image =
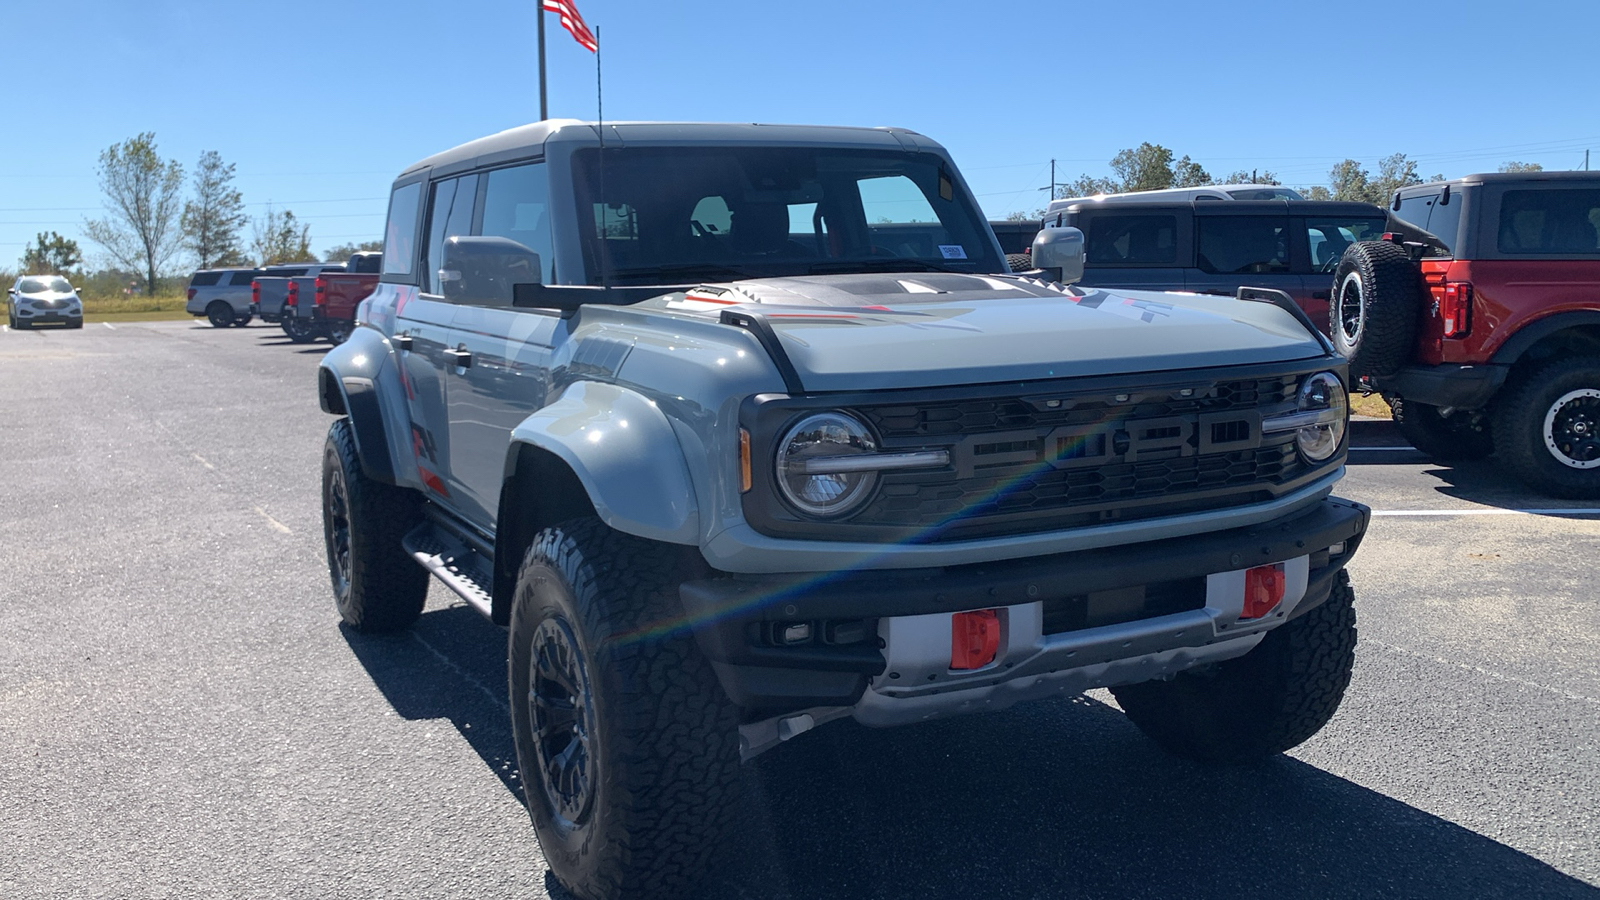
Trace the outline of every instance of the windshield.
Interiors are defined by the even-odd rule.
[[[602,284],[602,265],[611,284],[643,284],[856,271],[908,271],[1005,272],[986,224],[941,158],[927,154],[811,148],[697,148],[590,149],[574,156],[574,181],[580,218],[587,283]]]
[[[64,293],[73,291],[67,280],[58,276],[46,276],[44,277],[29,277],[21,279],[17,289],[21,293],[59,292]]]

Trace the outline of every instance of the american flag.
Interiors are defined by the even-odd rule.
[[[578,43],[592,52],[597,52],[598,46],[596,39],[577,10],[574,0],[542,0],[543,11],[555,12],[559,15],[560,23],[574,38]]]

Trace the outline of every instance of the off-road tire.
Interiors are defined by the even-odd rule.
[[[1494,452],[1494,444],[1488,416],[1480,411],[1459,410],[1448,416],[1441,415],[1438,407],[1397,397],[1387,398],[1397,430],[1414,447],[1438,462],[1459,462],[1483,459]]]
[[[302,319],[297,316],[285,316],[282,321],[282,329],[292,342],[299,344],[314,342],[320,336],[318,330],[313,323]]]
[[[337,611],[345,623],[360,632],[377,633],[402,630],[414,622],[425,605],[429,576],[402,547],[402,537],[422,520],[420,497],[412,490],[371,480],[362,472],[349,419],[340,418],[331,425],[325,444],[322,485],[324,537]]]
[[[1035,268],[1032,261],[1031,254],[1006,254],[1006,261],[1011,271],[1015,273],[1030,271]]]
[[[1410,359],[1416,339],[1423,297],[1420,269],[1400,246],[1384,241],[1361,241],[1348,247],[1335,270],[1329,313],[1329,334],[1335,349],[1349,360],[1352,377],[1392,375]]]
[[[584,899],[680,896],[693,889],[708,868],[738,800],[738,715],[684,623],[676,587],[686,575],[681,548],[625,535],[590,517],[572,520],[537,535],[521,563],[511,612],[508,657],[513,736],[529,812],[547,864],[567,890]],[[588,789],[559,797],[540,760],[576,744],[570,758],[587,760]],[[547,699],[542,709],[577,709],[583,737],[560,742],[549,723],[560,721],[560,713],[547,713],[536,742],[535,685]],[[536,638],[546,659],[582,661],[565,680],[586,686],[567,699],[557,680],[533,674]],[[571,654],[557,652],[563,641],[576,645]]]
[[[1600,459],[1594,459],[1600,448],[1593,440],[1571,443],[1570,438],[1580,426],[1591,436],[1600,425],[1600,356],[1566,358],[1517,375],[1513,383],[1503,390],[1493,406],[1493,430],[1496,453],[1517,478],[1534,489],[1551,496],[1574,499],[1600,498]],[[1561,462],[1558,452],[1567,459],[1570,452],[1589,467],[1581,468]],[[1566,429],[1561,428],[1563,415],[1567,417]],[[1556,443],[1554,449],[1547,439]]]
[[[341,344],[348,340],[353,330],[351,323],[340,320],[328,325],[325,330],[325,334],[329,342],[336,346]]]
[[[224,328],[232,326],[236,319],[236,314],[232,307],[224,300],[215,300],[206,307],[206,315],[209,322],[214,328]]]
[[[247,327],[253,320],[253,315],[245,314],[236,318],[232,324],[236,327]]]
[[[1201,670],[1181,673],[1168,681],[1153,681],[1112,688],[1113,695],[1135,725],[1164,749],[1178,756],[1209,762],[1246,763],[1281,753],[1309,739],[1327,723],[1339,706],[1350,680],[1357,635],[1353,596],[1346,573],[1339,572],[1329,599],[1309,612],[1274,629],[1248,654]]]

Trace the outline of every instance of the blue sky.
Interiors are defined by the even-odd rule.
[[[1600,4],[1585,0],[1516,3],[1051,2],[982,5],[948,0],[717,0],[672,4],[621,0],[577,0],[584,16],[601,30],[606,118],[898,125],[921,131],[949,147],[991,218],[1041,206],[1053,156],[1059,180],[1106,172],[1117,150],[1148,140],[1191,156],[1216,176],[1240,168],[1272,169],[1290,184],[1321,183],[1332,163],[1351,156],[1368,164],[1396,151],[1418,159],[1423,174],[1463,175],[1515,159],[1557,168],[1580,168],[1587,147],[1600,168],[1600,79],[1593,68],[1592,36],[1600,32]],[[199,2],[195,0],[56,0],[9,4],[3,20],[10,48],[0,97],[14,124],[0,154],[0,268],[10,268],[37,231],[52,229],[82,241],[82,218],[100,214],[94,164],[102,148],[143,131],[155,131],[161,151],[191,167],[204,149],[238,165],[237,184],[254,214],[270,201],[311,223],[314,248],[379,236],[389,180],[416,158],[538,117],[534,0]],[[551,114],[583,118],[595,116],[595,61],[550,18],[547,22]]]

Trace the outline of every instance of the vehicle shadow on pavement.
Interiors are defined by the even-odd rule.
[[[505,633],[465,605],[426,611],[409,630],[393,635],[365,635],[340,623],[341,634],[395,712],[407,720],[447,720],[521,804],[523,797],[508,719]]]
[[[1533,896],[1598,898],[1600,891],[1510,847],[1287,756],[1244,768],[1209,767],[1174,759],[1155,748],[1119,712],[1085,697],[886,731],[837,722],[773,750],[747,766],[748,799],[723,869],[703,896],[710,898],[926,897],[1391,897],[1436,898]]]
[[[847,720],[829,724],[763,754],[743,768],[746,795],[716,871],[698,896],[707,900],[760,898],[1175,897],[1439,898],[1526,896],[1600,899],[1600,891],[1510,847],[1288,756],[1250,767],[1212,767],[1179,760],[1160,752],[1119,711],[1083,696],[896,729],[869,729]],[[428,610],[407,633],[371,637],[340,626],[351,649],[395,711],[408,720],[448,720],[520,804],[522,793],[507,719],[505,633],[465,606]],[[537,874],[551,898],[569,897],[546,871]]]

